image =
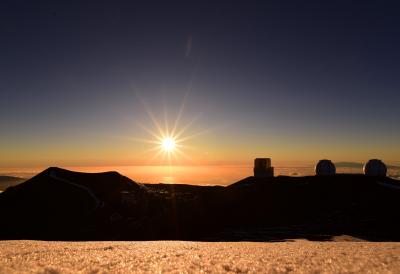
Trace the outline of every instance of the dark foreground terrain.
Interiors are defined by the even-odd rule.
[[[399,181],[383,177],[369,177],[361,175],[350,175],[295,177],[278,176],[273,178],[259,179],[250,177],[227,187],[215,187],[180,185],[147,185],[139,184],[115,172],[100,173],[94,174],[73,172],[57,168],[50,168],[19,185],[9,188],[0,195],[0,239],[84,240],[154,240],[169,239],[212,241],[279,241],[288,239],[303,238],[311,240],[329,240],[340,235],[348,235],[355,238],[376,241],[400,241],[400,186]]]

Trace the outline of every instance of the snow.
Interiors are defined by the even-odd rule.
[[[22,241],[0,241],[0,273],[127,273],[131,272],[146,273],[196,273],[203,272],[222,273],[231,272],[240,273],[244,272],[257,273],[286,273],[290,272],[301,273],[319,272],[328,273],[348,273],[352,272],[373,273],[400,273],[400,243],[342,242],[311,242],[303,240],[270,243],[248,242],[193,242],[171,241],[129,242],[49,242],[20,240]]]

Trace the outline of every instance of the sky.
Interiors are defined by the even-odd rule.
[[[72,165],[164,165],[166,160],[155,143],[158,123],[164,133],[169,129],[169,136],[176,123],[176,133],[182,130],[180,152],[173,155],[172,165],[216,165],[251,164],[254,157],[271,157],[277,165],[308,163],[324,158],[340,161],[362,162],[372,158],[378,158],[393,164],[400,163],[400,76],[400,8],[396,1],[111,1],[6,1],[0,7],[0,167],[18,167]]]

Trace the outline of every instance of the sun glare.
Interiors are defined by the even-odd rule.
[[[174,139],[170,137],[169,137],[162,139],[161,145],[164,150],[168,152],[172,152],[175,149],[176,143]]]
[[[194,148],[187,144],[187,141],[191,139],[207,132],[207,130],[200,131],[188,134],[189,129],[197,118],[199,116],[196,116],[184,124],[180,125],[186,100],[186,96],[185,96],[175,119],[172,123],[168,122],[166,109],[164,113],[164,124],[161,119],[157,119],[155,114],[150,109],[145,102],[139,97],[140,100],[152,123],[153,127],[148,127],[137,121],[137,125],[141,127],[146,132],[152,137],[148,139],[134,139],[137,141],[154,144],[156,145],[148,149],[144,152],[151,152],[155,151],[155,154],[149,159],[149,163],[153,163],[153,160],[159,159],[163,165],[165,162],[169,165],[181,162],[182,160],[192,161],[193,159],[183,151],[185,150]]]

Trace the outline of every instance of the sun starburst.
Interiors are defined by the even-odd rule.
[[[205,131],[188,134],[189,130],[197,118],[197,117],[182,125],[181,125],[181,118],[184,110],[186,99],[186,95],[177,114],[177,115],[173,123],[169,124],[167,117],[166,110],[164,113],[164,124],[161,119],[158,119],[145,102],[141,99],[142,104],[152,123],[152,127],[145,126],[141,123],[136,123],[151,137],[148,139],[135,139],[138,141],[154,144],[155,146],[147,150],[147,152],[154,151],[155,153],[149,160],[150,163],[157,159],[163,163],[167,162],[170,166],[173,162],[177,162],[183,158],[192,162],[192,158],[187,155],[184,151],[192,148],[187,143],[187,141],[201,134]]]

